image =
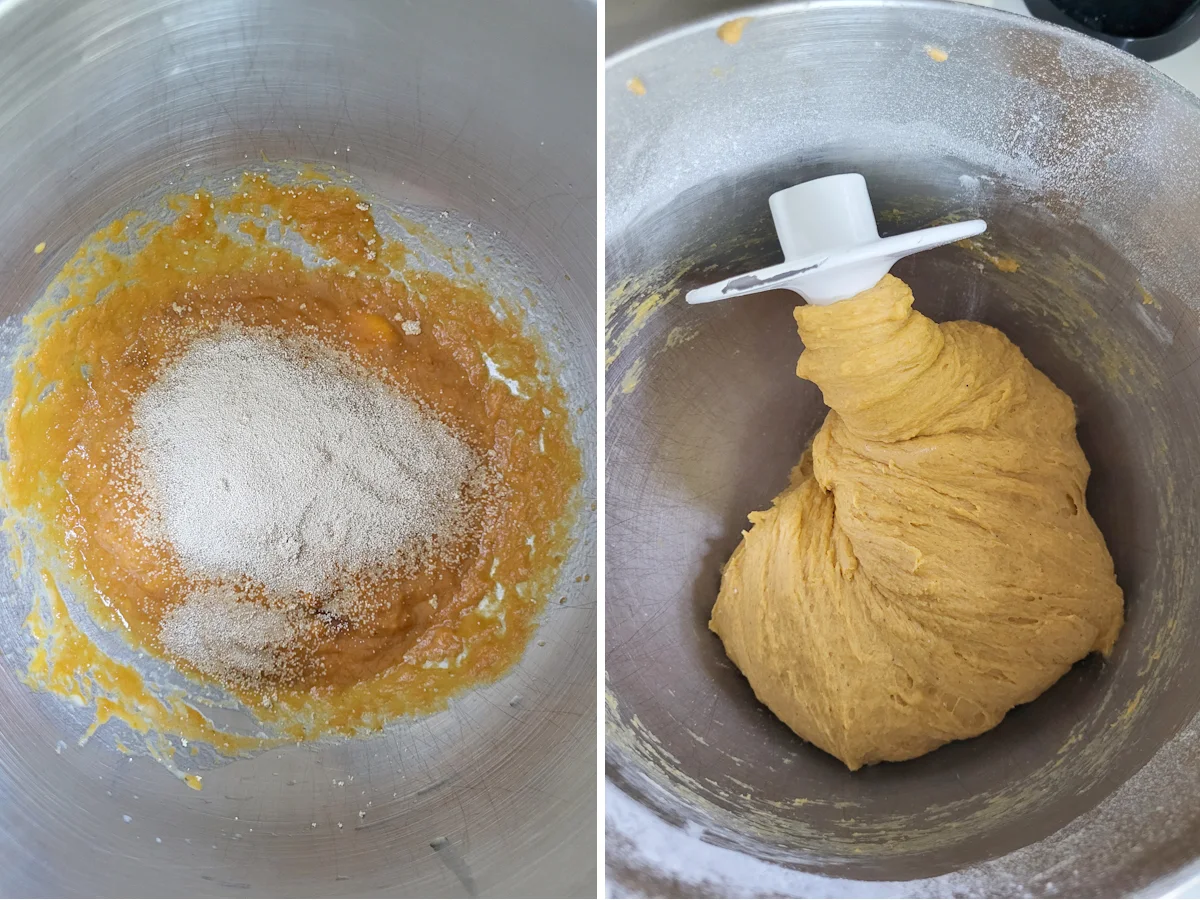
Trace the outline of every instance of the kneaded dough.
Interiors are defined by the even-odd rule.
[[[1089,468],[1076,437],[1073,403],[998,330],[974,322],[935,323],[913,310],[909,286],[889,275],[872,289],[828,307],[800,306],[794,313],[805,346],[796,374],[818,384],[831,411],[770,510],[750,514],[751,528],[728,561],[710,624],[761,701],[802,737],[842,760],[849,767],[914,758],[952,740],[973,737],[995,726],[1012,707],[1033,700],[1089,652],[1109,653],[1123,624],[1123,598],[1104,539],[1084,505]]]

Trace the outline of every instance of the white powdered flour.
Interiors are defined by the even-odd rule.
[[[147,524],[147,537],[169,541],[190,573],[208,579],[236,582],[250,577],[272,594],[322,593],[342,574],[393,561],[402,549],[426,547],[432,537],[448,537],[465,513],[464,489],[477,464],[472,451],[442,422],[387,384],[343,358],[260,331],[230,331],[194,342],[183,355],[168,364],[135,404],[131,448],[148,507],[155,513]]]
[[[159,636],[164,648],[170,653],[187,661],[203,674],[221,679],[224,683],[245,686],[289,674],[296,665],[297,650],[304,633],[298,618],[285,609],[270,607],[239,598],[235,590],[227,585],[212,585],[191,593],[182,604],[169,611],[162,621]]]

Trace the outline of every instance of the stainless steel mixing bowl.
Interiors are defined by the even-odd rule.
[[[613,893],[843,896],[1100,895],[1160,892],[1189,883],[1200,851],[1200,654],[1200,537],[1197,494],[1200,446],[1200,106],[1195,97],[1132,57],[1054,26],[974,7],[917,0],[792,3],[758,10],[734,46],[717,39],[718,18],[677,29],[612,57],[606,73],[607,346],[606,399],[607,858]],[[938,319],[971,318],[999,326],[1077,402],[1080,440],[1094,468],[1087,500],[1112,549],[1129,619],[1111,660],[1084,660],[1041,698],[1012,712],[993,732],[910,761],[853,772],[797,738],[760,704],[706,626],[723,564],[738,541],[747,511],[767,507],[825,415],[818,389],[793,377],[799,343],[790,314],[796,296],[775,293],[692,308],[683,305],[683,290],[779,260],[766,200],[772,190],[845,170],[864,172],[885,234],[909,230],[949,216],[986,218],[990,230],[976,245],[921,253],[894,268],[913,287],[920,309]]]
[[[148,757],[120,755],[104,733],[81,749],[74,744],[87,720],[20,683],[21,651],[9,649],[0,668],[0,895],[585,895],[595,887],[595,582],[581,579],[594,571],[595,203],[595,3],[545,0],[333,3],[261,0],[98,0],[63,2],[5,0],[0,15],[0,317],[23,313],[86,234],[133,199],[173,181],[274,159],[314,161],[352,169],[369,191],[389,201],[450,210],[512,246],[513,264],[540,300],[531,315],[561,365],[587,470],[577,540],[557,593],[523,662],[503,681],[457,698],[445,713],[401,723],[375,738],[273,751],[205,773],[203,791],[190,791]],[[0,594],[0,627],[13,647],[30,598],[15,593],[9,576]]]

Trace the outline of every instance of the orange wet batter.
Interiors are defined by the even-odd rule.
[[[311,172],[297,183],[275,184],[264,174],[246,174],[227,198],[198,191],[170,201],[177,216],[162,224],[135,213],[98,232],[63,270],[67,298],[43,302],[26,318],[34,338],[18,359],[6,426],[9,460],[2,471],[6,497],[26,562],[43,566],[49,615],[31,615],[31,629],[39,640],[29,671],[31,683],[66,694],[85,680],[88,699],[137,729],[212,741],[228,753],[247,748],[193,717],[177,695],[164,701],[130,669],[106,659],[65,616],[57,585],[64,582],[103,626],[121,630],[132,644],[160,656],[159,623],[188,591],[189,578],[169,550],[146,542],[127,506],[141,503],[125,448],[134,404],[162,366],[196,338],[233,325],[306,336],[343,352],[439,415],[484,458],[494,475],[464,533],[427,565],[362,575],[358,582],[374,600],[367,625],[318,631],[305,650],[312,663],[288,683],[230,689],[278,734],[293,738],[379,725],[396,715],[438,708],[454,692],[500,675],[522,652],[565,553],[572,498],[581,473],[563,392],[548,376],[545,355],[514,309],[498,315],[482,286],[405,267],[406,249],[380,235],[364,197]],[[315,269],[265,237],[272,221],[302,236],[329,264]],[[319,598],[306,598],[314,615],[326,613]],[[402,322],[420,322],[420,333],[406,333]],[[488,358],[504,378],[491,377]]]

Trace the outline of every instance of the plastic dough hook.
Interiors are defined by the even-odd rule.
[[[770,195],[769,204],[785,262],[689,291],[685,299],[692,305],[776,289],[788,289],[801,295],[809,304],[826,305],[855,295],[874,286],[900,258],[980,234],[987,228],[983,219],[943,225],[880,239],[864,176],[856,173],[830,176],[805,182]]]

